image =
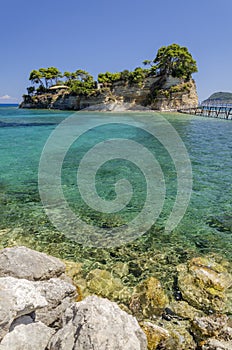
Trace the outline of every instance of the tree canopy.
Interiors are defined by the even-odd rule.
[[[155,58],[152,62],[154,64],[151,69],[153,73],[160,75],[171,75],[174,77],[178,77],[188,79],[190,78],[192,73],[194,73],[198,71],[197,67],[196,62],[191,55],[186,47],[182,47],[177,44],[173,44],[168,46],[164,46],[159,49]],[[145,60],[143,64],[148,64],[149,60]]]
[[[39,84],[46,87],[47,88],[55,83],[56,85],[58,82],[58,78],[61,78],[62,76],[61,72],[55,67],[50,67],[46,68],[41,68],[38,70],[34,70],[30,73],[29,80],[34,84]]]
[[[167,76],[169,75],[187,80],[188,81],[193,73],[197,72],[197,67],[196,62],[186,47],[182,47],[177,44],[171,44],[171,45],[161,47],[157,52],[156,57],[152,60],[144,60],[143,64],[148,67],[145,69],[138,67],[132,71],[126,70],[119,72],[111,73],[113,72],[98,73],[98,82],[107,88],[111,88],[115,82],[120,81],[127,85],[137,85],[138,87],[142,87],[147,76]],[[32,95],[36,93],[42,93],[47,91],[51,86],[59,84],[69,86],[70,91],[78,95],[90,95],[97,89],[97,85],[93,77],[87,72],[85,70],[79,69],[73,72],[66,71],[62,74],[57,68],[52,66],[47,68],[41,68],[31,71],[29,78],[33,86],[28,88],[28,94]]]
[[[87,72],[83,70],[80,69],[76,71],[76,72],[68,74],[65,71],[66,75],[65,75],[68,80],[66,85],[70,87],[70,90],[78,95],[89,95],[94,91],[95,85],[94,79],[92,75],[91,75]]]

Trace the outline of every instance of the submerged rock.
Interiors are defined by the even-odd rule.
[[[227,304],[227,293],[232,284],[232,276],[227,271],[225,267],[217,263],[211,258],[205,258],[200,257],[191,259],[186,265],[182,264],[177,267],[178,273],[178,285],[182,295],[183,299],[193,306],[207,312],[223,312],[227,311],[229,307]]]
[[[223,349],[232,349],[232,328],[228,327],[229,320],[226,315],[219,314],[217,315],[213,315],[199,318],[195,318],[192,323],[192,331],[197,342],[200,348],[202,345],[202,349],[210,349],[214,350]]]
[[[45,280],[54,277],[59,277],[65,270],[65,265],[58,259],[36,251],[30,249],[23,246],[20,247],[6,248],[0,251],[0,277],[6,276],[10,276],[19,278],[23,278],[29,280]]]
[[[222,215],[214,217],[212,217],[208,220],[208,224],[212,227],[215,227],[218,231],[231,233],[232,231],[232,215],[226,214],[222,214]]]
[[[203,316],[204,313],[201,311],[193,307],[186,302],[184,301],[175,301],[170,304],[170,306],[171,308],[176,315],[182,319],[191,320],[198,316]]]
[[[163,321],[163,327],[169,332],[170,336],[166,341],[164,345],[163,349],[168,350],[175,350],[173,349],[180,350],[194,350],[198,347],[194,340],[193,336],[189,333],[190,327],[190,323],[187,321],[175,321],[169,322],[165,321],[164,323]]]
[[[142,329],[146,335],[147,337],[148,346],[148,350],[155,350],[159,345],[162,349],[162,345],[166,346],[165,345],[165,341],[170,337],[170,333],[165,329],[150,322],[145,322],[141,324]]]
[[[228,341],[220,340],[214,338],[210,338],[203,344],[202,349],[203,350],[231,350],[232,348],[232,341]]]
[[[193,330],[195,335],[203,339],[207,337],[217,336],[225,327],[227,323],[228,317],[225,315],[210,315],[212,316],[200,317],[202,318],[197,317],[193,320],[192,325],[193,323]]]
[[[58,349],[63,350],[87,350],[91,349],[98,350],[124,350],[128,349],[133,350],[147,350],[147,344],[146,337],[135,318],[123,311],[114,303],[96,296],[91,296],[78,303],[73,304],[68,310],[67,308],[64,318],[64,327],[53,336],[48,347],[49,350],[54,350]]]
[[[165,293],[159,281],[155,277],[151,277],[139,284],[135,289],[135,291],[131,298],[130,304],[130,308],[134,315],[141,318],[141,316],[151,318],[155,315],[161,315],[164,309],[168,303],[168,298]]]
[[[96,295],[108,298],[112,300],[118,300],[122,302],[126,301],[130,298],[130,294],[128,289],[124,286],[119,278],[114,278],[111,274],[111,273],[105,270],[96,269],[91,271],[90,272],[87,276],[87,286],[90,293],[91,294],[96,294]]]

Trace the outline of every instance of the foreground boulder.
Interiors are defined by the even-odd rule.
[[[0,279],[0,339],[9,331],[10,327],[14,320],[21,316],[25,315],[29,315],[34,312],[39,308],[47,307],[47,302],[45,298],[39,293],[37,291],[33,282],[22,279],[18,279],[11,277],[4,277]]]
[[[0,277],[9,276],[19,278],[23,278],[29,280],[45,280],[54,277],[59,277],[65,270],[65,265],[58,259],[54,257],[49,256],[43,253],[32,250],[22,246],[20,247],[6,248],[0,251]]]
[[[54,335],[48,348],[51,350],[59,349],[66,350],[87,350],[91,349],[96,350],[106,350],[110,349],[124,350],[128,349],[135,350],[147,350],[147,344],[146,337],[135,318],[120,309],[117,304],[109,301],[109,300],[100,298],[96,296],[89,296],[81,302],[73,304],[66,312],[64,316],[64,327]]]
[[[46,326],[40,322],[36,322],[38,323],[33,323],[25,325],[21,324],[15,327],[13,331],[7,334],[3,339],[0,345],[0,350],[40,350],[45,350],[48,343],[52,335],[56,331]]]
[[[52,278],[47,281],[42,281],[34,282],[37,292],[45,298],[47,302],[46,306],[37,310],[36,315],[36,321],[42,321],[45,325],[50,326],[52,325],[53,328],[59,328],[60,326],[62,317],[64,312],[71,302],[73,302],[77,296],[76,289],[73,285],[63,280],[56,278]]]
[[[0,254],[0,350],[76,350],[116,350],[147,350],[147,344],[146,337],[135,318],[123,311],[114,302],[94,296],[89,297],[79,303],[75,302],[78,296],[76,288],[64,274],[65,265],[57,259],[23,247],[3,249]]]

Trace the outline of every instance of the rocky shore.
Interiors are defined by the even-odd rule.
[[[33,96],[28,95],[24,95],[24,99],[20,106],[22,108],[72,110],[106,111],[112,111],[116,112],[127,111],[160,110],[158,111],[175,111],[185,107],[196,107],[198,104],[198,99],[195,82],[191,79],[187,82],[180,78],[175,78],[171,76],[161,77],[146,77],[142,85],[135,84],[130,84],[122,80],[113,83],[108,87],[100,87],[91,94],[87,96],[83,95],[77,95],[70,93],[68,89],[59,88],[50,90],[45,93],[39,93]]]
[[[172,289],[176,292],[172,295],[166,292],[155,274],[143,280],[133,288],[129,288],[124,285],[120,277],[128,273],[126,265],[118,266],[118,271],[111,272],[97,268],[90,271],[86,277],[81,276],[81,264],[69,261],[63,261],[22,246],[2,249],[0,255],[0,350],[19,350],[23,349],[44,350],[87,350],[91,349],[100,350],[153,350],[157,349],[178,350],[192,349],[213,350],[227,350],[232,349],[232,279],[230,264],[219,257],[195,257],[185,263],[177,265],[176,272],[177,276]]]

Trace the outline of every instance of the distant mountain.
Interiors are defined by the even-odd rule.
[[[232,93],[228,92],[215,92],[217,93],[213,93],[212,95],[202,102],[203,103],[232,103]]]

